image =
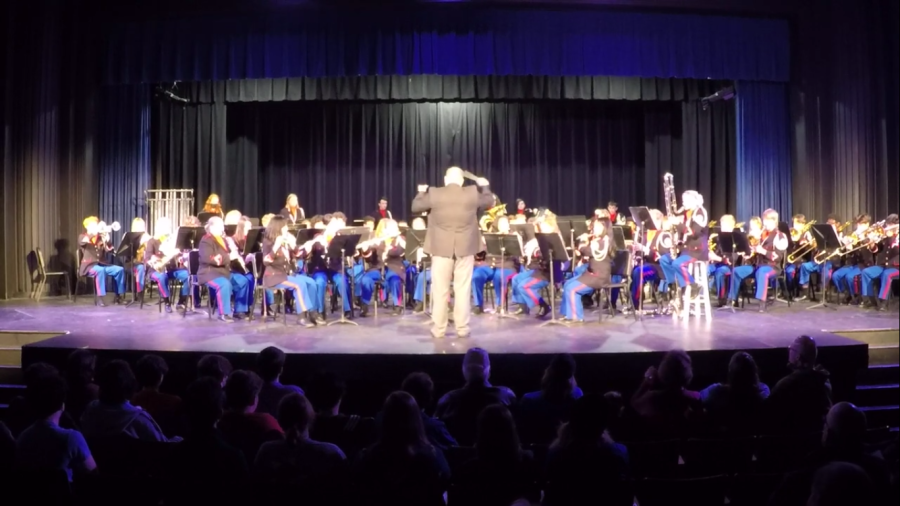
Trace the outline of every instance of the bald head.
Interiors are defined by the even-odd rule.
[[[851,448],[860,446],[864,443],[867,430],[867,420],[865,414],[856,406],[847,402],[841,402],[834,405],[827,414],[825,430],[823,434],[823,442],[825,446]]]
[[[815,340],[812,337],[803,335],[796,338],[790,346],[789,351],[789,361],[790,365],[796,368],[811,368],[815,366],[817,357],[817,348]]]
[[[457,185],[462,186],[464,182],[464,173],[462,169],[458,167],[449,167],[445,172],[444,180],[445,186],[453,185]]]
[[[813,480],[811,493],[806,506],[840,506],[852,504],[870,504],[873,484],[870,478],[863,469],[856,465],[844,462],[836,462],[825,466],[817,471]]]

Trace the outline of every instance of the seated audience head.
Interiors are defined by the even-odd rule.
[[[163,358],[157,355],[149,354],[140,358],[136,364],[135,369],[135,375],[140,388],[148,390],[157,390],[161,385],[165,376],[169,371],[167,364]]]
[[[737,391],[753,393],[758,393],[759,389],[759,379],[758,368],[752,356],[746,352],[737,352],[731,358],[728,369],[728,384],[733,390]]]
[[[232,367],[229,361],[220,355],[209,354],[202,357],[198,363],[198,377],[211,377],[216,380],[224,387],[226,380],[232,371]]]
[[[73,387],[80,385],[86,385],[92,383],[94,380],[96,361],[96,357],[90,350],[84,349],[79,349],[70,353],[67,358],[67,362],[65,372],[66,379],[69,385]]]
[[[576,385],[575,376],[575,371],[576,367],[574,359],[571,354],[564,353],[555,356],[545,371],[542,379],[541,386],[542,393],[545,397],[558,400],[569,396]]]
[[[521,447],[514,420],[508,408],[497,403],[484,408],[479,416],[477,434],[475,446],[479,458],[486,460],[501,461],[517,461],[521,455]]]
[[[227,381],[224,388],[226,400],[226,408],[232,411],[246,413],[254,413],[258,402],[258,396],[262,386],[262,382],[259,376],[251,371],[237,370],[232,372]]]
[[[864,445],[867,432],[867,420],[865,414],[856,406],[848,402],[841,402],[834,405],[828,412],[823,433],[823,447],[848,450],[861,450]]]
[[[339,412],[341,402],[345,392],[345,384],[338,376],[330,372],[318,372],[312,379],[306,390],[307,397],[312,403],[318,413],[329,412],[336,414]]]
[[[621,417],[624,413],[625,409],[625,402],[621,393],[616,391],[610,391],[603,395],[609,409],[610,419]]]
[[[401,391],[395,391],[388,396],[384,404],[381,432],[377,445],[387,450],[396,451],[405,454],[412,454],[417,449],[430,446],[425,435],[420,409],[411,395]]]
[[[488,352],[481,348],[470,348],[465,355],[463,363],[463,375],[467,383],[480,383],[487,382],[490,377],[490,361]]]
[[[26,388],[31,388],[31,384],[36,384],[43,379],[48,377],[59,376],[59,371],[53,366],[44,362],[36,362],[26,368],[23,374],[23,378]]]
[[[683,350],[673,350],[666,353],[662,360],[658,369],[657,374],[660,383],[663,388],[669,390],[681,390],[688,386],[693,378],[692,363],[690,356]]]
[[[129,400],[134,392],[136,387],[136,379],[128,363],[123,360],[113,360],[101,367],[98,373],[97,380],[99,388],[99,400],[106,404],[122,404]]]
[[[870,478],[863,469],[856,465],[844,462],[835,462],[822,467],[815,473],[807,506],[843,506],[855,504],[861,505],[872,504],[872,490],[874,486]]]
[[[58,423],[59,417],[64,410],[67,390],[65,380],[57,375],[51,375],[42,377],[34,382],[26,391],[26,401],[33,414],[39,419],[48,419],[55,416],[54,422]]]
[[[817,346],[815,340],[809,336],[804,335],[796,338],[789,347],[789,365],[794,369],[811,369],[815,367],[817,358]]]
[[[283,371],[286,357],[283,351],[278,348],[273,346],[269,346],[261,351],[258,355],[256,362],[258,374],[263,381],[269,383],[277,381],[281,375]]]
[[[295,393],[291,393],[284,397],[280,402],[277,411],[277,420],[279,424],[285,432],[286,439],[291,443],[295,443],[300,440],[308,437],[308,432],[314,420],[314,411],[311,404],[303,394]]]
[[[401,390],[410,394],[422,410],[428,409],[433,401],[434,389],[434,384],[431,378],[427,373],[421,372],[416,372],[408,375],[402,383]]]
[[[198,378],[187,388],[184,398],[185,411],[191,428],[194,432],[201,431],[212,431],[223,414],[224,396],[221,384],[213,378],[208,376]]]
[[[596,394],[588,394],[576,401],[570,413],[570,420],[561,426],[558,437],[553,446],[563,447],[575,444],[597,445],[604,436],[609,423],[609,407],[604,397]]]

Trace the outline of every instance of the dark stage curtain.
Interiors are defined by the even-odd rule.
[[[447,5],[398,9],[315,10],[287,11],[268,16],[204,17],[114,23],[105,41],[104,80],[106,84],[317,76],[400,75],[598,75],[787,81],[789,77],[789,30],[787,20],[661,13],[641,13],[584,9],[561,10],[485,8]]]
[[[286,193],[297,193],[308,214],[341,210],[355,218],[373,212],[378,197],[386,196],[395,215],[406,217],[417,183],[438,184],[445,168],[455,163],[490,179],[494,190],[505,203],[523,197],[531,206],[547,206],[559,214],[586,214],[611,199],[622,205],[661,205],[660,179],[670,169],[679,181],[708,195],[713,212],[730,208],[734,194],[733,108],[722,107],[705,114],[697,112],[682,115],[682,106],[692,112],[699,104],[661,103],[546,101],[502,103],[395,103],[297,102],[285,104],[232,104],[227,106],[227,139],[221,134],[226,114],[212,114],[213,104],[187,105],[160,104],[156,162],[160,187],[197,187],[199,203],[211,190],[221,195],[227,208],[236,208],[253,217],[281,209]],[[217,163],[192,153],[218,153],[227,152],[227,162]],[[649,164],[650,143],[661,146]],[[180,153],[191,153],[188,161],[180,162]],[[654,115],[667,115],[667,120],[653,120]],[[657,113],[644,112],[649,103]]]
[[[390,76],[314,77],[209,81],[179,84],[175,92],[192,103],[237,102],[269,102],[315,100],[394,101],[472,101],[577,99],[584,100],[614,100],[677,101],[698,100],[732,84],[732,81],[665,78],[651,78],[604,76],[489,76],[392,75]]]
[[[793,180],[794,209],[820,221],[829,213],[836,213],[846,221],[863,212],[873,214],[876,219],[882,219],[889,213],[898,212],[898,188],[900,184],[898,157],[900,111],[898,111],[898,33],[900,29],[898,2],[891,0],[827,0],[804,12],[799,24],[796,60],[799,64],[793,86],[792,112],[795,156]]]

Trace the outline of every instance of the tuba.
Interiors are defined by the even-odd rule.
[[[484,231],[490,231],[494,223],[499,216],[506,214],[506,204],[499,204],[487,210],[483,216],[479,219],[479,227]]]

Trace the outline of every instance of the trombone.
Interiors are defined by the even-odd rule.
[[[811,237],[810,241],[797,247],[794,251],[787,256],[786,261],[788,263],[794,263],[818,248],[816,238]],[[809,231],[816,222],[816,220],[812,220],[806,224],[799,230],[791,230],[791,237],[792,241],[797,242],[801,240]]]

